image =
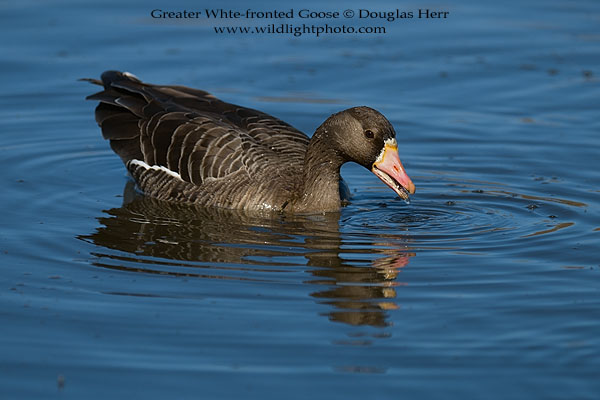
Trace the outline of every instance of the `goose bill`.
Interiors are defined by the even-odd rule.
[[[402,199],[406,200],[409,198],[409,194],[415,194],[415,186],[405,171],[399,158],[396,143],[386,143],[384,148],[376,161],[372,167],[372,172],[382,180],[387,185],[395,191]]]

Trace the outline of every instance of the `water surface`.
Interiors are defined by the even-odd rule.
[[[167,3],[104,2],[101,6],[72,1],[31,1],[0,4],[3,38],[0,144],[3,213],[0,228],[0,398],[337,398],[503,398],[594,399],[598,392],[600,317],[599,119],[600,4],[593,1],[429,4],[451,12],[448,20],[376,22],[388,28],[385,35],[362,36],[216,35],[208,21],[155,21],[148,12]],[[368,171],[353,164],[341,170],[353,193],[352,203],[337,213],[309,216],[259,216],[165,204],[136,194],[118,157],[112,153],[93,120],[93,103],[82,100],[96,89],[76,79],[97,76],[106,69],[128,70],[151,82],[201,87],[228,101],[264,110],[311,134],[328,115],[347,107],[364,104],[381,110],[397,129],[401,158],[418,191],[408,206]],[[220,7],[245,10],[246,2],[168,5],[178,9]],[[387,4],[350,2],[339,9],[390,8]],[[279,3],[255,3],[252,8],[271,9]],[[301,7],[322,8],[319,2],[307,1]],[[403,8],[418,9],[423,4],[405,4]]]

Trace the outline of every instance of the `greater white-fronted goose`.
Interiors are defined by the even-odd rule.
[[[86,98],[100,102],[95,111],[96,120],[115,153],[119,155],[141,191],[157,199],[244,210],[269,210],[291,212],[326,212],[339,210],[344,193],[340,189],[340,168],[345,162],[353,161],[372,171],[404,200],[416,190],[399,159],[394,129],[387,119],[376,110],[366,107],[355,107],[333,114],[319,127],[311,138],[281,120],[259,111],[223,102],[207,92],[182,86],[147,85],[128,72],[108,71],[102,74],[101,80],[84,79],[104,87],[102,91]]]

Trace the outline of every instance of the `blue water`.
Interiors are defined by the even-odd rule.
[[[600,147],[600,2],[568,1],[413,3],[398,5],[400,10],[437,9],[451,12],[446,19],[371,20],[341,19],[331,25],[384,26],[387,33],[367,35],[216,34],[213,26],[268,25],[271,20],[152,20],[150,10],[256,9],[394,10],[390,3],[350,1],[334,8],[311,0],[283,7],[277,2],[93,2],[31,0],[0,3],[1,48],[0,141],[2,218],[0,224],[0,399],[212,398],[324,398],[597,399],[600,392],[600,176],[598,158]],[[356,165],[343,166],[343,174],[353,193],[352,203],[339,213],[303,217],[283,216],[272,219],[165,204],[135,194],[121,162],[101,136],[93,118],[94,103],[83,99],[96,89],[77,78],[98,76],[106,69],[128,70],[149,82],[205,88],[224,100],[266,111],[310,134],[331,113],[360,104],[380,109],[397,128],[401,160],[418,189],[408,206],[369,172]],[[285,23],[322,25],[328,21],[292,19]]]

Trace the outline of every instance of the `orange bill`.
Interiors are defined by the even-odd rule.
[[[405,171],[400,160],[398,153],[397,145],[395,140],[387,140],[381,154],[379,156],[373,165],[372,172],[382,180],[387,185],[395,191],[402,199],[407,200],[409,199],[409,194],[415,194],[415,186]]]

